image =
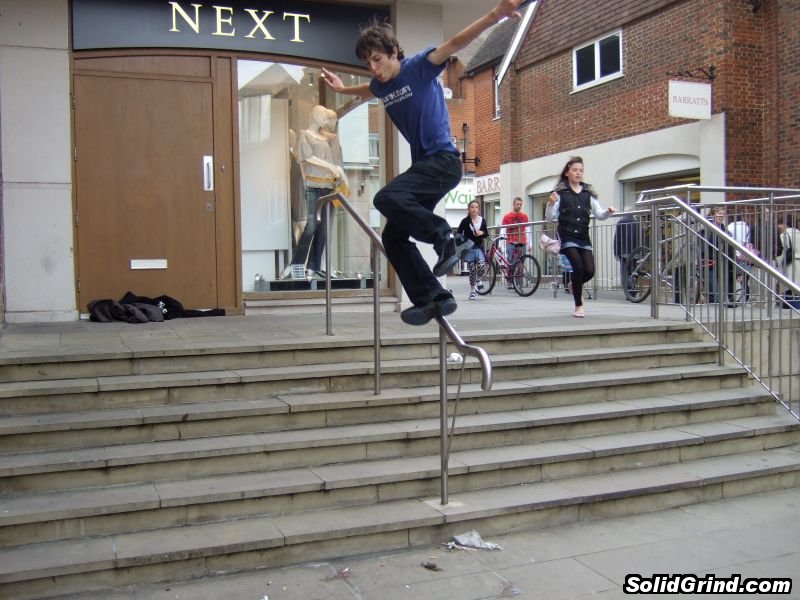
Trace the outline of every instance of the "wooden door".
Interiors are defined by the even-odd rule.
[[[127,291],[150,297],[166,294],[179,300],[188,308],[212,308],[220,306],[219,295],[215,193],[213,86],[211,81],[153,79],[116,74],[112,76],[76,74],[74,78],[76,159],[75,167],[77,244],[77,265],[79,280],[79,306],[82,313],[91,299],[119,298]]]

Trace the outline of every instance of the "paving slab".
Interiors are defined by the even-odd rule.
[[[501,569],[497,572],[507,579],[513,581],[522,598],[536,598],[556,600],[563,600],[577,596],[585,595],[589,596],[616,588],[615,582],[575,558],[565,558],[557,560],[532,564],[523,566]]]

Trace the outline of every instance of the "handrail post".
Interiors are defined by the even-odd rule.
[[[326,276],[326,290],[325,294],[326,300],[326,335],[333,336],[332,325],[332,310],[331,273],[331,260],[330,253],[331,237],[332,233],[331,228],[331,202],[324,203],[325,219],[325,254],[326,266],[325,270]]]
[[[726,328],[727,312],[724,308],[727,306],[728,284],[727,272],[729,268],[727,260],[727,253],[724,247],[718,249],[716,266],[717,286],[718,291],[717,298],[718,348],[718,362],[719,366],[723,366],[726,340]]]
[[[381,394],[381,349],[380,326],[380,280],[379,282],[380,262],[379,250],[373,242],[370,246],[372,255],[372,274],[373,296],[373,325],[374,347],[374,366],[375,370],[374,379],[374,391],[375,395]]]
[[[443,329],[439,328],[439,351],[440,373],[440,447],[441,469],[441,505],[448,505],[448,465],[449,461],[447,443],[447,417],[448,401],[447,378],[447,343]]]
[[[660,247],[658,234],[660,225],[658,221],[658,208],[654,203],[651,207],[651,227],[650,231],[651,263],[650,267],[651,271],[651,292],[650,296],[651,312],[651,318],[658,319],[658,302],[660,271]]]
[[[337,198],[344,208],[372,240],[373,254],[372,268],[373,272],[373,291],[375,370],[375,393],[380,394],[380,371],[379,262],[378,251],[385,252],[381,238],[357,212],[342,194],[336,192],[318,199],[313,218],[320,222],[323,208],[327,214],[325,251],[326,257],[326,314],[328,335],[332,335],[331,314],[331,285],[330,242],[331,235],[330,220],[330,203]],[[442,505],[447,504],[448,447],[447,442],[447,404],[448,400],[447,379],[447,336],[452,341],[457,349],[465,356],[474,356],[480,364],[482,376],[481,387],[485,392],[491,389],[493,376],[491,361],[486,351],[479,347],[466,344],[445,318],[441,316],[436,318],[439,326],[440,366],[441,434],[441,455]]]

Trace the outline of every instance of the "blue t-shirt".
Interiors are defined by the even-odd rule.
[[[370,90],[374,96],[381,99],[391,120],[411,146],[412,161],[416,162],[441,151],[458,152],[451,140],[449,115],[438,75],[443,71],[445,64],[435,65],[427,60],[427,55],[435,49],[431,47],[416,55],[402,60],[399,75],[384,84],[373,78],[370,83]]]

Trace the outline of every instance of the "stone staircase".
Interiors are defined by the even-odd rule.
[[[67,597],[137,583],[177,580],[233,571],[434,544],[474,528],[486,535],[689,504],[717,498],[800,485],[800,426],[737,366],[717,366],[715,349],[690,323],[653,321],[609,327],[594,325],[465,335],[465,339],[486,349],[494,360],[494,389],[480,390],[480,370],[473,360],[450,370],[451,397],[463,377],[449,465],[449,504],[440,505],[438,337],[430,332],[394,336],[382,342],[382,394],[373,394],[372,340],[350,335],[273,343],[133,352],[77,352],[69,356],[30,356],[0,363],[0,599]]]

